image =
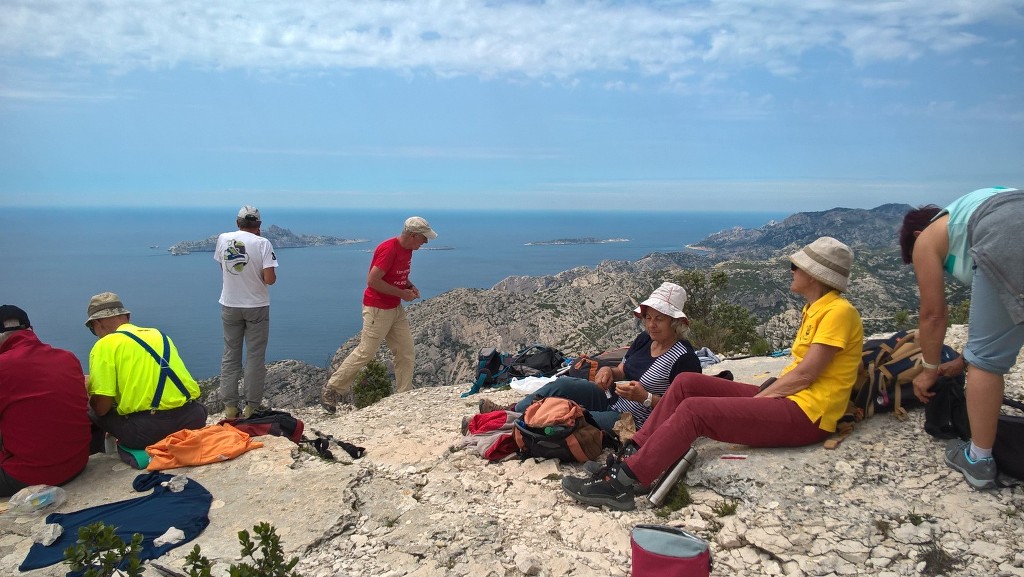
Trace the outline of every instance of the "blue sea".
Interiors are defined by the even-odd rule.
[[[166,249],[178,241],[202,239],[234,228],[235,209],[39,209],[5,208],[0,243],[0,304],[15,304],[25,309],[42,340],[75,353],[87,371],[88,353],[95,339],[84,326],[88,301],[93,294],[110,290],[120,295],[136,324],[160,328],[175,341],[187,366],[197,379],[218,375],[223,339],[219,316],[220,272],[210,253],[171,256]],[[420,211],[440,236],[414,255],[411,277],[425,299],[459,287],[489,288],[509,275],[548,275],[582,265],[593,267],[604,259],[635,260],[653,252],[676,252],[712,233],[737,226],[758,227],[788,215],[780,213],[669,213]],[[378,243],[399,233],[407,211],[291,210],[264,209],[264,229],[275,224],[298,233],[365,239],[369,242],[345,246],[278,249],[278,282],[271,287],[271,336],[267,355],[268,361],[294,359],[325,367],[338,347],[361,329],[361,296],[372,251]],[[630,239],[626,242],[535,246],[526,243],[589,237],[597,239]]]

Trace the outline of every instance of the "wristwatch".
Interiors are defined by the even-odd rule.
[[[650,408],[652,407],[653,395],[652,393],[648,392],[648,394],[646,398],[642,403],[645,407]]]

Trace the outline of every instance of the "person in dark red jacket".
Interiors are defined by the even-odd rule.
[[[14,305],[2,305],[0,309],[0,497],[9,497],[24,487],[34,485],[61,485],[71,480],[84,469],[88,460],[91,434],[87,410],[88,400],[81,363],[71,352],[51,347],[38,339],[25,312]]]

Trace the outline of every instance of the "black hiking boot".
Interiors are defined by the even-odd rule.
[[[635,509],[635,496],[641,492],[639,483],[628,472],[625,466],[621,464],[614,467],[608,474],[601,478],[564,477],[562,481],[562,487],[564,492],[577,501],[588,505],[599,506],[605,506],[617,510],[626,511]]]

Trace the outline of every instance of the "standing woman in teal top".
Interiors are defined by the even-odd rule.
[[[1024,343],[1024,226],[1024,191],[1000,186],[977,190],[959,198],[944,209],[930,205],[907,212],[900,233],[900,243],[904,262],[913,264],[921,298],[918,339],[921,346],[923,371],[914,379],[915,396],[927,403],[940,372],[939,359],[947,325],[947,309],[944,287],[944,271],[971,287],[971,298],[968,337],[963,356],[970,369],[967,376],[967,405],[972,437],[969,443],[954,439],[945,450],[946,464],[963,474],[970,485],[977,489],[994,489],[997,471],[992,452],[1004,389],[1004,376],[1013,366]]]

